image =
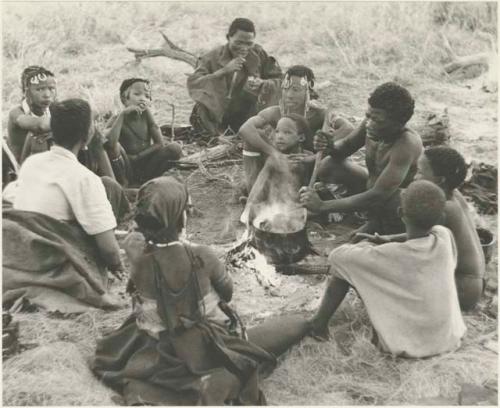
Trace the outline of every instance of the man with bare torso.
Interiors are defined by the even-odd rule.
[[[423,148],[420,136],[405,125],[411,117],[414,109],[414,100],[406,89],[394,83],[385,83],[376,88],[369,98],[366,117],[352,133],[343,139],[336,141],[330,132],[318,132],[315,137],[315,149],[325,151],[329,155],[322,162],[320,173],[323,180],[348,186],[353,195],[336,200],[322,201],[314,190],[304,187],[301,191],[301,201],[308,209],[318,212],[343,212],[366,211],[368,215],[368,222],[360,231],[365,232],[399,233],[404,231],[404,227],[396,211],[399,206],[399,189],[405,187],[412,181],[417,169],[417,162]],[[350,161],[349,157],[364,146],[366,150],[366,169]]]

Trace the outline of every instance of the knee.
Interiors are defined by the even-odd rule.
[[[183,153],[181,145],[175,142],[172,142],[163,147],[163,154],[171,160],[176,160],[183,156]]]

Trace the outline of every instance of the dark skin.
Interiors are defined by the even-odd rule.
[[[259,152],[277,162],[284,162],[283,154],[261,136],[268,125],[277,124],[282,115],[279,106],[272,106],[261,111],[255,116],[247,120],[240,128],[239,133],[244,141],[244,149]],[[303,114],[305,110],[306,96],[306,87],[300,84],[301,77],[296,76],[290,76],[291,84],[289,88],[282,91],[282,96],[285,109],[290,113]],[[325,121],[323,127],[333,126],[334,130],[333,134],[336,135],[336,132],[342,132],[351,125],[343,118],[337,117],[329,122]],[[326,116],[331,119],[331,115]]]
[[[120,149],[119,142],[122,135],[122,128],[125,123],[138,135],[147,135],[146,148],[138,141],[131,144],[128,148],[127,155],[132,162],[141,160],[147,157],[162,147],[163,147],[163,141],[161,131],[154,118],[149,108],[151,101],[150,93],[143,82],[136,82],[128,89],[122,99],[125,107],[110,125],[109,123],[105,130],[105,134],[108,141],[108,151],[112,159],[116,158],[120,156]]]
[[[211,285],[223,301],[230,302],[233,291],[233,287],[231,279],[217,280],[216,278],[222,275],[224,266],[209,247],[205,246],[192,246],[193,253],[203,259],[203,267],[198,272],[198,276],[202,293],[208,293]],[[154,285],[154,280],[141,275],[141,261],[143,258],[144,239],[143,235],[138,232],[133,232],[125,238],[124,245],[128,256],[132,264],[131,274],[131,278],[139,292],[150,299],[154,299],[156,291]],[[177,261],[172,263],[168,284],[174,291],[184,287],[190,275],[191,264],[184,248],[182,245],[172,245],[161,250],[168,252],[168,257]]]
[[[455,273],[460,304],[463,310],[470,309],[477,301],[481,295],[483,287],[482,276],[484,276],[485,266],[484,256],[474,222],[470,214],[467,203],[461,193],[456,189],[452,189],[448,186],[444,177],[436,175],[433,170],[430,162],[424,152],[418,161],[418,171],[414,179],[431,181],[440,187],[445,193],[447,199],[444,212],[445,217],[442,225],[448,228],[452,231],[457,247],[458,258]],[[367,239],[372,242],[380,244],[388,242],[403,242],[407,239],[406,234],[382,235],[358,234],[358,239]]]
[[[8,133],[13,146],[13,153],[21,164],[30,153],[31,139],[26,136],[31,132],[40,136],[44,135],[50,137],[50,118],[43,115],[44,111],[54,102],[57,93],[56,88],[56,83],[54,77],[48,77],[46,81],[42,81],[38,84],[29,84],[25,92],[26,99],[29,105],[31,110],[36,116],[25,114],[21,106],[15,108],[9,112]]]
[[[349,212],[366,210],[373,205],[381,205],[389,199],[400,187],[407,177],[411,168],[415,166],[423,148],[420,138],[416,133],[394,120],[385,110],[369,107],[365,118],[359,126],[346,137],[338,141],[334,141],[333,135],[323,132],[315,136],[315,149],[329,151],[333,147],[342,153],[340,157],[328,157],[323,160],[320,172],[323,179],[329,179],[335,183],[353,187],[361,191],[349,197],[328,201],[322,201],[314,190],[305,187],[301,189],[300,200],[308,209],[317,212]],[[366,162],[368,171],[346,159],[364,146],[366,150]]]

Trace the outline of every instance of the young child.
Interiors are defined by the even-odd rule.
[[[457,260],[457,251],[453,234],[445,227],[437,225],[442,218],[446,203],[446,197],[441,189],[429,181],[421,180],[412,183],[401,194],[401,206],[398,212],[406,227],[407,240],[403,242],[390,242],[378,246],[366,241],[356,244],[345,244],[333,250],[329,257],[332,276],[318,311],[311,321],[311,335],[321,338],[328,338],[328,323],[349,290],[350,286],[354,287],[365,305],[374,330],[376,344],[383,350],[394,355],[418,358],[430,356],[450,351],[459,346],[466,329],[461,315],[454,277]]]
[[[120,98],[125,108],[117,115],[111,118],[106,126],[105,135],[107,142],[106,146],[117,179],[120,183],[125,185],[132,181],[140,183],[161,175],[172,166],[170,161],[178,160],[182,155],[182,150],[180,145],[176,143],[170,143],[164,144],[160,128],[155,121],[149,107],[152,101],[151,92],[151,86],[148,80],[140,78],[131,78],[123,81],[120,87]]]
[[[468,205],[458,188],[464,181],[467,171],[465,160],[456,150],[448,147],[440,146],[426,149],[421,156],[418,162],[418,169],[415,178],[432,182],[440,187],[445,193],[447,199],[445,209],[444,218],[442,224],[452,231],[457,245],[458,261],[455,273],[455,277],[459,300],[462,310],[470,310],[477,304],[484,290],[485,261],[479,237],[476,230],[474,222],[468,209]],[[406,234],[387,236],[364,236],[379,242],[402,241],[406,240]]]
[[[314,164],[314,155],[310,152],[301,148],[308,130],[307,121],[300,115],[292,113],[284,116],[279,120],[273,138],[273,145],[282,154],[285,160],[279,161],[267,161],[257,178],[248,197],[247,206],[241,218],[241,222],[247,222],[248,206],[266,201],[274,203],[278,201],[285,203],[298,202],[298,192],[301,186],[308,184]]]
[[[57,93],[56,86],[56,81],[53,73],[40,66],[29,66],[22,72],[21,83],[23,98],[21,104],[15,107],[9,112],[8,127],[8,144],[11,150],[19,164],[23,162],[25,158],[32,154],[49,150],[52,143],[50,128],[50,117],[49,106],[55,101]]]

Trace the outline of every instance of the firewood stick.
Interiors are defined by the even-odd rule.
[[[323,157],[323,151],[321,150],[316,153],[314,168],[313,171],[309,184],[309,188],[312,189],[316,180],[319,168],[320,163]]]

